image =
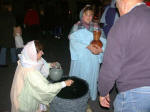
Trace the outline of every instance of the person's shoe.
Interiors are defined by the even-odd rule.
[[[87,112],[93,112],[89,104],[88,105],[86,111]]]

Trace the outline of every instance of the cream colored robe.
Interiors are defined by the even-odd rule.
[[[63,87],[61,83],[50,84],[42,74],[38,71],[33,68],[25,68],[21,66],[20,62],[18,62],[18,66],[16,70],[12,85],[11,92],[10,97],[11,95],[11,103],[12,105],[11,112],[38,112],[39,110],[39,104],[41,103],[46,105],[50,105],[49,104],[52,100]]]

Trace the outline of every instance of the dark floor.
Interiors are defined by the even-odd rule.
[[[45,50],[44,52],[45,54],[44,58],[49,62],[57,61],[60,62],[64,71],[64,75],[68,75],[70,63],[69,45],[68,40],[67,38],[63,38],[59,40],[57,39],[53,39],[49,37],[44,37],[46,38],[41,39],[43,44],[44,44]],[[1,68],[0,66],[0,72],[1,76],[0,79],[0,100],[1,98],[0,107],[0,112],[10,112],[10,97],[9,97],[11,85],[13,77],[16,67],[16,65],[9,65],[9,67]],[[89,103],[93,111],[94,112],[113,112],[113,108],[112,105],[110,109],[106,109],[99,107],[98,97],[96,101],[89,101]],[[110,95],[111,97],[111,101],[112,103],[116,94],[116,92],[114,88]]]

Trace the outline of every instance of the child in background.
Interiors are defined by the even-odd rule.
[[[22,37],[22,30],[20,26],[16,26],[14,29],[14,35],[15,39],[16,51],[17,55],[20,54],[24,46],[23,40]]]

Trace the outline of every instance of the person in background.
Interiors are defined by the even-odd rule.
[[[54,36],[54,38],[59,39],[60,39],[64,36],[61,34],[63,34],[62,30],[63,16],[64,16],[63,13],[62,5],[61,0],[54,0],[55,2],[55,11],[54,9],[55,12],[53,16],[54,16],[55,20],[56,21],[52,21],[55,23],[53,32]]]
[[[46,37],[44,36],[46,36],[46,29],[47,31],[46,27],[46,23],[47,25],[46,21],[45,10],[43,7],[45,6],[42,7],[41,5],[39,12],[40,24],[40,29],[42,36]]]
[[[150,59],[149,61],[150,54],[149,50],[150,46],[150,25],[149,21],[150,15],[150,8],[146,6],[146,4],[142,1],[144,0],[117,0],[117,4],[116,4],[119,11],[121,17],[118,19],[111,29],[108,35],[108,37],[106,49],[104,55],[103,65],[102,65],[99,77],[99,86],[98,86],[100,94],[99,100],[101,105],[105,107],[110,107],[110,101],[109,94],[110,90],[114,87],[115,82],[119,93],[117,95],[114,102],[114,112],[150,112]]]
[[[100,23],[103,23],[103,30],[106,37],[107,39],[108,33],[113,25],[119,17],[119,15],[118,11],[116,7],[116,0],[111,0],[111,3],[105,7],[105,9],[100,20]]]
[[[11,62],[12,64],[16,64],[17,60],[16,51],[15,44],[15,40],[13,36],[13,28],[15,27],[16,23],[15,17],[14,16],[12,12],[12,5],[11,3],[7,3],[7,2],[3,4],[3,7],[1,11],[0,12],[0,44],[1,48],[0,53],[0,67],[7,67],[10,62],[9,57],[11,57]],[[6,51],[9,51],[10,56],[6,54],[9,53]]]
[[[24,46],[24,43],[22,37],[22,30],[20,26],[16,26],[14,29],[14,37],[15,39],[16,51],[18,57],[18,54],[20,54]]]
[[[41,65],[38,61],[44,60],[41,58],[43,54],[43,48],[39,41],[29,41],[24,47],[19,57],[18,66],[17,66],[13,81],[10,94],[11,98],[11,104],[12,104],[11,108],[11,112],[41,112],[40,105],[40,104],[49,105],[49,104],[61,89],[67,86],[72,86],[70,85],[74,82],[72,80],[68,80],[56,83],[51,83],[44,77],[42,73],[39,69],[43,69],[43,66],[47,66],[47,68],[49,68],[51,64],[46,63]],[[42,72],[45,73],[47,72]]]
[[[102,37],[100,37],[101,42],[102,40],[103,45],[102,50],[99,46],[95,47],[91,42],[93,39],[93,33],[94,29],[100,29],[98,25],[98,24],[92,22],[93,16],[94,14],[92,6],[88,5],[81,10],[80,15],[80,21],[77,22],[73,27],[69,35],[70,45],[71,60],[70,71],[69,75],[72,76],[76,76],[82,79],[86,80],[89,85],[90,96],[91,100],[95,101],[97,97],[97,83],[99,71],[100,63],[102,63],[103,52],[106,44],[106,39]]]
[[[150,0],[144,0],[144,1],[148,7],[149,5],[150,7]]]
[[[24,26],[26,33],[25,38],[27,42],[33,40],[39,40],[41,36],[40,27],[40,20],[38,12],[37,12],[35,4],[31,1],[28,3],[28,7],[26,13],[24,17]]]
[[[34,9],[36,8],[32,8],[34,7],[32,4],[28,6],[30,7],[28,8],[24,18],[24,23],[25,27],[28,27],[34,25],[39,25],[40,23],[38,12]]]

